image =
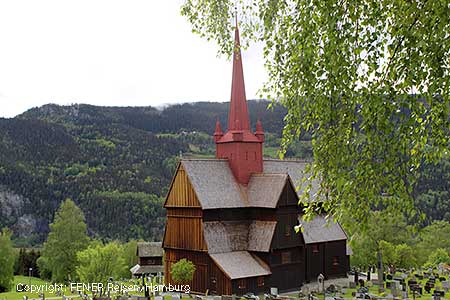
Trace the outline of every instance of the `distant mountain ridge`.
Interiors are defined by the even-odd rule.
[[[165,216],[161,206],[179,156],[190,156],[213,157],[214,146],[211,136],[217,118],[226,130],[228,103],[217,103],[199,102],[197,103],[173,105],[160,110],[153,107],[104,107],[82,104],[63,106],[51,104],[33,108],[11,119],[0,119],[0,227],[7,226],[13,229],[17,244],[30,245],[39,244],[44,240],[54,213],[62,200],[72,198],[82,209],[86,217],[90,234],[103,239],[119,239],[142,238],[148,240],[159,240],[162,236]],[[285,110],[280,106],[267,110],[268,101],[248,101],[251,120],[253,127],[258,118],[262,119],[270,143],[276,144],[282,130]]]
[[[50,122],[67,124],[90,125],[102,123],[118,123],[127,125],[134,128],[156,133],[180,132],[180,130],[197,131],[212,133],[216,119],[221,121],[223,129],[226,130],[228,121],[227,119],[229,103],[207,102],[196,102],[194,103],[188,103],[172,105],[160,110],[154,107],[149,106],[143,107],[117,107],[97,106],[85,104],[75,104],[67,106],[62,106],[54,104],[49,104],[39,107],[33,108],[15,117],[22,119],[35,119],[46,120]],[[266,100],[250,100],[248,102],[251,124],[254,128],[257,119],[261,119],[265,130],[275,134],[280,135],[283,127],[283,120],[286,110],[280,105],[275,105],[273,109],[266,109],[270,102]]]

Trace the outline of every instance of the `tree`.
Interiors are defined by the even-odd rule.
[[[395,245],[389,242],[381,240],[379,243],[379,250],[381,251],[382,255],[382,259],[383,265],[388,266],[395,266],[395,264],[397,260],[397,255]]]
[[[89,239],[86,233],[87,229],[83,212],[75,204],[72,200],[66,199],[61,205],[55,215],[54,221],[50,226],[50,232],[46,241],[43,246],[42,254],[39,260],[38,265],[51,272],[53,281],[58,282],[64,282],[75,278],[75,269],[77,262],[77,252],[85,249],[88,245]]]
[[[12,233],[5,228],[0,233],[0,292],[4,291],[9,290],[13,281],[13,276],[15,259],[15,255],[11,240]]]
[[[428,258],[427,262],[425,265],[425,266],[432,267],[437,267],[439,264],[444,263],[449,264],[450,262],[450,258],[449,253],[447,250],[440,248],[439,248],[432,252]]]
[[[397,261],[396,259],[395,267],[402,268],[408,269],[406,268],[416,267],[417,265],[416,259],[414,251],[412,247],[406,244],[398,244],[395,249]]]
[[[263,94],[288,109],[285,121],[283,144],[285,150],[293,139],[306,132],[311,133],[314,158],[303,198],[308,198],[313,179],[322,177],[320,193],[326,200],[324,205],[337,220],[343,222],[350,220],[365,226],[371,208],[381,206],[410,215],[415,214],[412,191],[419,169],[424,162],[435,162],[448,154],[450,75],[449,69],[450,53],[450,18],[447,1],[416,1],[364,0],[347,2],[314,0],[258,1],[238,1],[188,0],[182,7],[181,12],[192,23],[193,31],[217,42],[222,53],[231,54],[234,48],[231,40],[234,6],[238,6],[240,28],[244,38],[263,42],[269,81],[264,85]],[[306,211],[310,215],[314,213],[317,202],[313,202]]]
[[[450,251],[450,223],[443,221],[435,221],[430,225],[425,227],[420,231],[418,236],[416,240],[416,244],[415,249],[417,254],[416,255],[419,265],[424,264],[433,251],[439,248],[445,249],[446,251]]]
[[[128,269],[124,259],[124,250],[122,246],[115,242],[112,242],[105,245],[99,243],[95,243],[86,249],[77,253],[77,257],[78,263],[76,269],[77,274],[82,282],[88,283],[91,282],[100,282],[106,285],[110,277],[114,278],[118,278],[123,274],[125,269]]]
[[[196,268],[194,264],[190,261],[186,259],[183,258],[177,262],[172,265],[171,272],[172,279],[177,283],[183,284],[188,283],[192,281]]]
[[[413,230],[412,226],[408,225],[404,217],[385,210],[386,211],[376,211],[371,213],[365,230],[362,230],[360,226],[356,223],[351,226],[347,225],[345,229],[351,236],[350,243],[354,253],[351,260],[352,265],[360,267],[365,267],[372,266],[377,264],[377,253],[381,248],[381,241],[394,245],[410,243],[413,237]],[[385,255],[383,251],[383,262],[386,262]],[[395,263],[391,259],[393,258],[389,256],[390,263]]]
[[[130,241],[124,244],[123,245],[123,255],[124,263],[125,261],[127,267],[125,268],[123,272],[120,276],[122,278],[129,278],[131,275],[129,269],[134,266],[138,263],[137,248],[137,241],[135,240],[130,240]]]

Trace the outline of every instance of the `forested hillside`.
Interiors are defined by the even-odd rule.
[[[86,216],[90,234],[105,239],[119,239],[142,238],[148,240],[159,240],[163,234],[164,216],[162,204],[179,156],[213,156],[214,150],[211,135],[216,119],[220,118],[226,128],[228,103],[196,103],[171,106],[162,110],[149,107],[99,107],[88,105],[57,106],[52,104],[32,109],[12,119],[0,119],[0,227],[8,226],[14,230],[16,243],[27,245],[40,244],[45,238],[55,210],[64,199],[71,198],[81,207]],[[249,104],[253,123],[259,118],[264,119],[269,141],[273,146],[268,148],[271,155],[275,155],[284,113],[280,107],[271,112],[266,109],[268,102],[252,100]]]
[[[162,204],[179,157],[213,157],[215,151],[212,136],[216,119],[221,120],[222,128],[226,131],[228,103],[201,103],[175,105],[162,109],[147,107],[102,107],[87,105],[60,106],[51,104],[31,109],[13,119],[0,119],[0,228],[6,226],[13,230],[16,245],[37,245],[44,240],[48,231],[48,225],[61,201],[67,198],[73,199],[86,215],[90,235],[107,240],[118,239],[123,240],[134,239],[158,240],[162,237],[164,225],[164,212]],[[450,221],[449,205],[450,201],[450,162],[444,161],[438,166],[426,166],[420,184],[416,187],[417,204],[428,216],[426,222],[436,219]],[[268,111],[266,101],[249,101],[250,118],[253,126],[260,117],[266,132],[265,155],[275,157],[279,146],[285,111],[280,105]],[[305,135],[288,149],[287,157],[312,158],[310,137]]]

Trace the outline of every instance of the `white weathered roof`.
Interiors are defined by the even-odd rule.
[[[138,242],[137,245],[137,256],[142,257],[162,257],[163,253],[162,242]]]
[[[330,218],[328,222],[323,215],[319,215],[309,222],[303,221],[300,215],[298,219],[300,223],[304,229],[302,233],[305,243],[308,244],[324,242],[330,241],[345,240],[348,238],[339,223],[335,222]]]
[[[270,250],[270,246],[274,233],[276,225],[276,221],[255,221],[211,221],[203,222],[203,230],[205,239],[208,249],[208,253],[222,253],[236,251],[250,251],[267,252]]]
[[[306,166],[310,163],[306,161],[292,160],[283,160],[269,159],[265,159],[263,165],[264,173],[276,173],[280,174],[284,173],[289,175],[295,187],[296,188],[301,187],[296,193],[300,196],[305,189],[307,183],[302,183],[302,178],[310,175],[305,173]],[[312,183],[312,188],[310,192],[311,197],[310,201],[316,200],[316,196],[318,192],[320,184],[318,180],[314,180]]]
[[[250,179],[247,190],[248,200],[248,205],[251,207],[256,207],[275,208],[285,185],[288,179],[288,174],[284,173],[282,174],[264,173],[259,174],[253,174]]]
[[[192,184],[202,208],[204,209],[227,208],[233,208],[244,207],[245,205],[239,186],[236,182],[227,160],[219,159],[191,159],[183,160],[181,162]]]
[[[252,174],[249,183],[247,187],[238,184],[235,179],[227,160],[223,159],[183,159],[181,162],[194,189],[203,209],[255,207],[275,208],[280,195],[287,181],[291,180],[295,187],[300,182],[307,163],[303,161],[279,160],[264,160],[264,173]],[[314,187],[312,195],[316,192]]]
[[[232,252],[220,253],[213,254],[209,254],[210,256],[220,269],[231,279],[235,279],[253,277],[269,275],[271,274],[270,269],[263,261],[246,251],[236,251]]]

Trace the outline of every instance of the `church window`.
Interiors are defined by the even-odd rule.
[[[313,244],[312,247],[312,253],[319,253],[319,248],[317,244]]]
[[[289,251],[284,251],[283,253],[282,251],[281,258],[281,263],[283,264],[287,264],[291,262],[291,252]]]
[[[246,280],[244,279],[240,279],[238,282],[238,288],[241,289],[245,289],[246,287]]]
[[[263,287],[264,285],[264,278],[265,277],[261,276],[257,278],[257,283],[258,287]]]

